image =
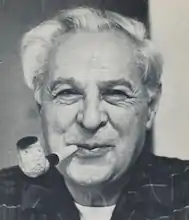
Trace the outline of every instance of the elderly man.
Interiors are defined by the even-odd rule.
[[[58,155],[58,163],[56,169],[50,158],[44,170],[32,176],[27,167],[31,160],[39,165],[42,157],[26,156],[32,152],[22,146],[19,151],[24,151],[20,157],[22,161],[20,165],[22,171],[17,167],[6,169],[0,173],[0,184],[1,219],[6,220],[26,219],[77,220],[122,220],[189,219],[188,208],[189,201],[188,188],[189,176],[187,167],[188,163],[181,160],[156,157],[145,151],[144,146],[147,131],[151,128],[156,112],[161,91],[162,60],[152,43],[145,35],[145,28],[141,23],[113,12],[96,10],[91,8],[77,8],[70,10],[62,11],[58,16],[41,24],[24,35],[22,43],[22,60],[26,83],[33,90],[35,99],[38,105],[42,123],[43,139],[37,146],[43,145],[48,155]],[[37,151],[42,153],[40,146]]]

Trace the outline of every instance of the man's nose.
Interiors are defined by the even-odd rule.
[[[81,126],[87,130],[91,132],[95,132],[100,128],[106,125],[108,118],[107,114],[102,110],[100,108],[100,101],[94,98],[95,99],[89,99],[85,101],[82,111],[79,112],[77,116],[77,119]]]

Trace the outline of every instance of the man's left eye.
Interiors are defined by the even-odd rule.
[[[102,95],[104,99],[108,102],[113,103],[111,104],[116,104],[117,102],[124,101],[127,99],[132,98],[131,96],[127,94],[128,93],[122,90],[114,89],[109,89],[111,90],[106,90]]]
[[[112,90],[108,90],[104,93],[107,95],[120,96],[126,96],[126,92],[125,92],[121,90],[114,89]]]

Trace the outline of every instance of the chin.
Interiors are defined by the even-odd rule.
[[[113,175],[113,170],[111,165],[110,167],[110,164],[98,166],[99,165],[80,164],[76,164],[73,162],[69,164],[66,170],[66,176],[72,181],[77,184],[85,186],[100,185],[104,183],[105,183],[111,179]]]

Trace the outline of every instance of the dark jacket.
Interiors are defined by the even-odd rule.
[[[157,157],[147,153],[143,153],[139,158],[137,162],[132,168],[128,174],[129,176],[129,182],[125,187],[118,201],[112,216],[111,220],[170,220],[189,220],[189,162],[176,159],[170,159],[163,157]],[[11,168],[5,169],[0,172],[0,220],[79,220],[79,212],[75,206],[74,202],[65,185],[62,177],[57,170],[53,167],[43,176],[33,179],[31,179],[25,176],[18,167],[13,167]]]

